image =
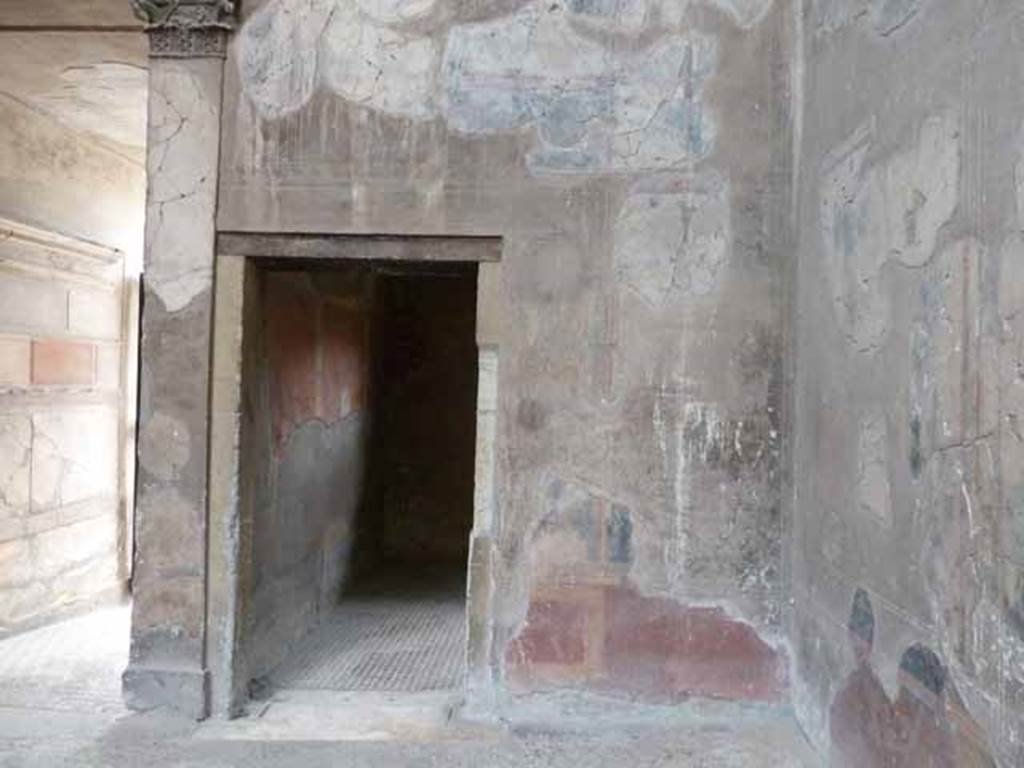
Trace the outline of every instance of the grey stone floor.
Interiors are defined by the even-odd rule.
[[[670,766],[713,768],[799,768],[821,765],[788,717],[760,710],[655,708],[570,695],[522,700],[507,709],[504,722],[474,723],[460,717],[457,697],[445,692],[404,693],[285,690],[254,707],[250,716],[238,720],[196,723],[165,713],[128,714],[115,697],[126,656],[128,610],[117,607],[0,642],[0,765],[4,767],[224,768],[230,766],[421,768],[505,768],[664,768]]]
[[[60,712],[83,712],[114,715],[123,713],[120,685],[120,671],[127,665],[130,618],[130,605],[121,605],[102,608],[80,617],[0,640],[0,708],[36,709]]]

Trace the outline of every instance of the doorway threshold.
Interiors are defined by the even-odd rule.
[[[268,701],[252,703],[250,714],[234,720],[212,720],[202,723],[196,732],[196,739],[211,741],[282,741],[305,742],[353,741],[459,741],[501,736],[501,728],[465,723],[456,718],[462,703],[461,692],[448,691],[406,692],[342,691],[287,689],[278,691]]]

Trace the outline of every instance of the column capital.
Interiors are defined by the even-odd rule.
[[[235,26],[237,3],[230,0],[130,0],[135,15],[146,24],[150,39],[150,56],[160,58],[223,58],[226,54],[228,36]]]

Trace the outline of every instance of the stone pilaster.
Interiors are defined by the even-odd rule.
[[[200,718],[208,713],[205,632],[210,354],[216,208],[224,55],[234,16],[234,4],[221,0],[131,0],[136,11],[148,24],[150,46],[147,212],[140,371],[139,470],[131,657],[123,679],[127,705],[141,709],[165,705]]]

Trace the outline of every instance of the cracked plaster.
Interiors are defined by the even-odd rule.
[[[247,20],[238,37],[238,63],[243,90],[264,119],[278,119],[306,105],[319,87],[385,114],[419,121],[442,118],[452,130],[472,135],[492,135],[534,127],[538,138],[527,162],[535,173],[632,171],[689,164],[708,155],[714,142],[714,122],[702,102],[701,89],[715,67],[715,42],[689,31],[684,19],[686,4],[640,2],[616,4],[572,2],[565,6],[531,1],[509,16],[447,26],[442,22],[447,12],[443,3],[352,0],[304,0],[298,7],[272,0]],[[770,3],[752,0],[724,5],[746,26],[762,17]],[[612,45],[607,35],[637,36],[629,45]]]
[[[620,280],[652,307],[660,307],[670,302],[706,296],[716,287],[730,249],[731,233],[729,225],[730,215],[727,186],[717,174],[708,173],[694,178],[683,177],[638,183],[628,197],[615,225],[615,243],[616,267]]]
[[[794,650],[794,705],[807,734],[824,750],[829,748],[829,714],[856,666],[845,628],[854,591],[863,588],[875,607],[874,648],[870,663],[891,698],[899,691],[898,667],[909,647],[920,643],[939,659],[945,673],[955,764],[1020,764],[1022,757],[1022,669],[1020,490],[1024,453],[1017,425],[1021,406],[1022,201],[1021,100],[1000,90],[1016,54],[1022,19],[1009,2],[976,7],[949,0],[878,2],[810,2],[804,81],[806,105],[802,152],[793,445],[794,475],[791,638]]]
[[[30,496],[31,422],[28,416],[16,414],[3,414],[0,418],[0,517],[24,512],[28,508]]]
[[[939,229],[952,215],[957,205],[960,162],[959,133],[956,121],[946,115],[925,119],[913,147],[880,162],[871,160],[874,129],[871,123],[865,124],[826,158],[820,193],[820,218],[825,260],[836,317],[850,344],[857,352],[871,352],[883,343],[890,324],[890,306],[882,271],[890,263],[918,269],[926,264],[935,250]]]
[[[888,474],[888,460],[887,426],[883,415],[876,414],[862,421],[858,446],[859,462],[858,499],[861,511],[886,528],[892,528],[892,515]]]
[[[164,61],[153,71],[150,82],[150,104],[149,193],[147,199],[146,233],[147,245],[146,286],[159,297],[167,311],[175,313],[212,286],[212,256],[209,251],[213,241],[219,130],[219,72],[206,69],[206,61]]]
[[[31,495],[33,508],[44,509],[63,505],[110,493],[110,489],[117,487],[118,449],[118,425],[116,412],[97,409],[83,409],[78,411],[36,413],[32,417],[33,444],[31,482]]]
[[[502,236],[501,283],[490,287],[501,298],[482,310],[502,361],[483,423],[481,451],[493,449],[494,463],[479,480],[486,486],[493,471],[494,500],[481,496],[477,548],[488,582],[470,585],[483,607],[470,621],[492,660],[499,659],[528,608],[531,585],[557,568],[589,578],[591,543],[579,541],[558,517],[537,541],[527,541],[547,509],[543,491],[554,476],[564,482],[569,507],[581,496],[602,507],[603,576],[629,580],[623,599],[719,607],[765,634],[777,629],[781,601],[780,434],[776,423],[782,306],[777,282],[783,251],[780,201],[787,197],[786,151],[773,139],[789,120],[788,101],[771,84],[784,81],[788,7],[770,3],[570,2],[473,3],[273,0],[249,9],[230,52],[220,213],[224,230]],[[501,668],[471,670],[475,675],[501,686]],[[661,226],[671,238],[651,236]]]
[[[813,0],[810,17],[814,32],[819,35],[833,34],[853,24],[863,21],[877,34],[884,37],[892,35],[911,23],[927,6],[929,0]]]

